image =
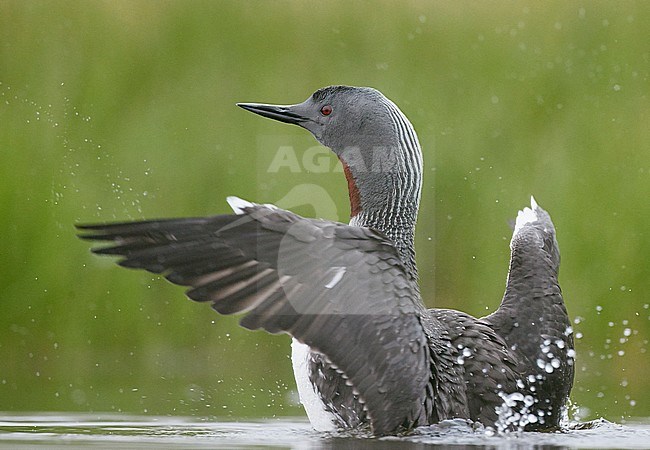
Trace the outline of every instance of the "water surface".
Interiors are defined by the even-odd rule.
[[[490,430],[474,427],[460,420],[453,420],[429,427],[421,427],[408,436],[377,439],[343,434],[324,434],[313,431],[305,418],[291,418],[235,422],[216,422],[187,417],[134,416],[121,414],[34,413],[29,414],[3,413],[0,422],[0,448],[23,448],[30,447],[59,448],[91,446],[95,448],[265,448],[310,449],[333,448],[387,448],[406,449],[427,447],[518,448],[530,447],[559,448],[611,448],[644,449],[650,448],[650,419],[622,425],[598,420],[588,426],[578,426],[561,433],[519,433],[493,434]]]

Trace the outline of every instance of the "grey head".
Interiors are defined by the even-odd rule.
[[[283,122],[299,125],[311,132],[318,141],[338,154],[342,153],[346,147],[362,144],[371,144],[384,145],[388,142],[395,144],[394,130],[389,126],[390,122],[389,113],[385,106],[386,98],[376,89],[366,87],[330,86],[318,90],[302,103],[291,105],[276,105],[252,103],[237,103],[240,107],[257,114]]]
[[[316,91],[304,102],[292,105],[278,105],[254,103],[237,103],[240,107],[262,116],[283,122],[297,125],[307,130],[322,144],[330,148],[342,162],[349,189],[351,208],[351,224],[375,228],[392,239],[405,260],[413,260],[413,273],[415,269],[413,255],[413,237],[420,197],[422,172],[422,156],[417,136],[410,122],[394,103],[377,90],[369,87],[329,86]]]

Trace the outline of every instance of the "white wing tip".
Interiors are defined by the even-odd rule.
[[[262,206],[274,210],[279,210],[279,208],[272,204],[265,204],[261,205],[254,203],[248,201],[235,196],[228,196],[226,199],[228,203],[237,215],[243,215],[246,208],[250,208],[258,206]]]
[[[252,207],[255,205],[252,203],[235,196],[228,196],[226,199],[228,203],[233,210],[235,214],[239,215],[244,214],[244,209],[247,208]]]
[[[512,234],[516,235],[526,224],[532,223],[539,220],[538,216],[537,211],[539,207],[533,196],[531,196],[531,207],[526,207],[519,211],[516,219],[514,233]]]

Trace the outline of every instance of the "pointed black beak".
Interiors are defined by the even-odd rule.
[[[310,119],[296,112],[295,109],[297,105],[275,105],[252,103],[237,103],[237,106],[254,113],[265,117],[287,123],[300,125],[304,122],[309,121]]]

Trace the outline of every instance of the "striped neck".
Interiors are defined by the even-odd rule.
[[[351,225],[373,228],[385,234],[394,244],[411,277],[417,279],[414,242],[415,228],[421,193],[423,163],[420,145],[416,134],[410,122],[394,103],[382,96],[382,106],[386,109],[392,132],[379,134],[380,140],[375,136],[366,136],[361,144],[337,152],[342,161],[349,188],[351,208]]]

